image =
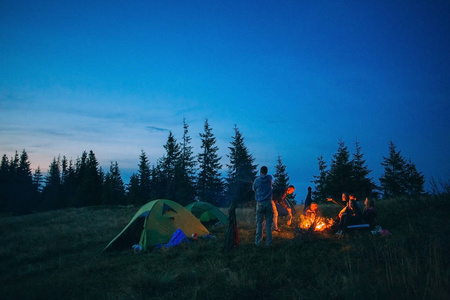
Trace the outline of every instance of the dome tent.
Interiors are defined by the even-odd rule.
[[[144,251],[153,246],[160,244],[169,242],[175,232],[179,229],[183,231],[188,237],[195,233],[199,236],[209,235],[209,232],[200,221],[183,206],[173,201],[165,199],[157,199],[149,202],[141,207],[135,214],[130,221],[120,233],[105,247],[104,251],[115,249],[131,249],[132,246],[138,244],[142,247]]]
[[[228,217],[220,209],[213,205],[207,202],[197,201],[185,206],[195,217],[196,217],[202,222],[219,221],[223,224],[228,224]]]

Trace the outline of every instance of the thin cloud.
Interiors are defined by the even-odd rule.
[[[169,129],[161,128],[153,126],[146,126],[146,130],[152,133],[157,132],[166,132],[170,131]]]
[[[45,135],[56,136],[71,136],[71,134],[66,133],[53,130],[49,129],[36,129],[35,131],[36,133],[40,133]]]

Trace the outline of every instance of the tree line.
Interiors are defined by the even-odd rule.
[[[17,151],[12,159],[3,154],[0,170],[0,211],[6,212],[25,213],[38,210],[45,210],[94,205],[141,205],[153,199],[166,198],[185,205],[197,200],[208,202],[221,207],[227,206],[236,199],[243,203],[248,203],[253,199],[252,182],[257,174],[257,165],[245,144],[243,136],[236,125],[234,129],[234,135],[230,144],[226,176],[222,176],[221,171],[223,167],[216,140],[208,120],[206,118],[203,133],[199,133],[201,140],[201,152],[194,156],[187,123],[183,120],[183,135],[179,142],[170,131],[164,146],[165,154],[151,165],[144,150],[141,151],[137,172],[132,174],[128,184],[124,184],[118,162],[112,162],[108,172],[101,168],[93,151],[84,151],[76,161],[68,160],[65,156],[54,158],[44,176],[39,167],[32,173],[28,156],[24,149],[20,155]],[[281,171],[274,175],[278,185],[289,185],[289,177],[280,157],[278,157],[278,167]]]
[[[423,174],[417,170],[415,165],[410,159],[406,160],[396,148],[395,144],[391,140],[389,144],[389,155],[383,158],[381,164],[384,168],[384,172],[379,179],[379,187],[370,176],[371,171],[366,164],[362,150],[358,141],[355,142],[355,153],[351,156],[348,148],[342,140],[339,140],[337,152],[332,157],[329,169],[322,155],[318,158],[319,175],[314,176],[315,191],[313,193],[313,197],[318,201],[328,198],[340,199],[342,192],[353,193],[358,199],[362,200],[367,197],[377,198],[381,197],[385,198],[408,197],[415,197],[423,194],[425,181]]]
[[[199,134],[201,141],[201,151],[194,155],[187,123],[183,120],[183,134],[179,142],[170,131],[164,146],[165,154],[151,165],[144,150],[141,151],[137,172],[132,174],[128,184],[124,184],[118,162],[112,162],[107,172],[101,168],[93,151],[84,151],[76,161],[68,160],[65,156],[54,158],[45,177],[41,172],[39,167],[32,173],[26,150],[20,154],[16,151],[15,156],[9,159],[3,154],[0,169],[0,211],[4,212],[25,213],[38,210],[45,210],[96,205],[141,205],[153,199],[166,198],[185,205],[197,200],[208,202],[221,207],[226,207],[233,201],[250,204],[254,199],[252,188],[252,182],[256,176],[258,166],[254,164],[255,160],[245,144],[243,136],[236,125],[230,142],[226,175],[222,176],[222,158],[218,154],[219,149],[208,119],[205,119],[203,132]],[[404,195],[416,195],[423,192],[424,176],[417,171],[413,163],[404,159],[391,141],[389,156],[384,158],[383,165],[385,170],[378,187],[369,176],[370,172],[363,158],[361,147],[356,142],[356,152],[350,160],[350,152],[341,140],[328,170],[323,156],[318,157],[319,173],[311,182],[316,186],[313,196],[316,201],[330,197],[338,197],[344,191],[354,193],[360,198],[372,196],[394,197]],[[286,188],[290,179],[281,157],[278,155],[274,178],[274,188]]]

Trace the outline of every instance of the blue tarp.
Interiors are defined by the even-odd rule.
[[[181,229],[177,229],[173,235],[170,241],[166,244],[160,244],[156,245],[156,248],[160,248],[164,247],[165,248],[169,248],[180,244],[184,242],[190,242],[189,240],[185,234]]]

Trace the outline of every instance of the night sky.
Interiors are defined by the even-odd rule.
[[[318,173],[317,158],[322,155],[329,166],[341,139],[353,155],[357,139],[376,184],[383,171],[382,161],[389,153],[389,142],[393,141],[406,160],[410,159],[427,179],[450,179],[450,1],[67,1],[39,1],[1,0],[0,5],[0,154],[12,157],[16,151],[26,150],[34,170],[38,166],[45,172],[55,156],[62,155],[75,161],[83,151],[93,150],[104,170],[109,170],[110,161],[117,161],[126,184],[131,173],[137,171],[140,153],[144,150],[153,165],[165,152],[163,147],[170,131],[181,142],[184,118],[188,124],[194,153],[199,153],[204,124],[206,117],[216,138],[225,173],[235,124],[244,137],[245,143],[258,166],[267,165],[270,173],[274,174],[277,156],[281,156],[291,180],[300,196]]]

